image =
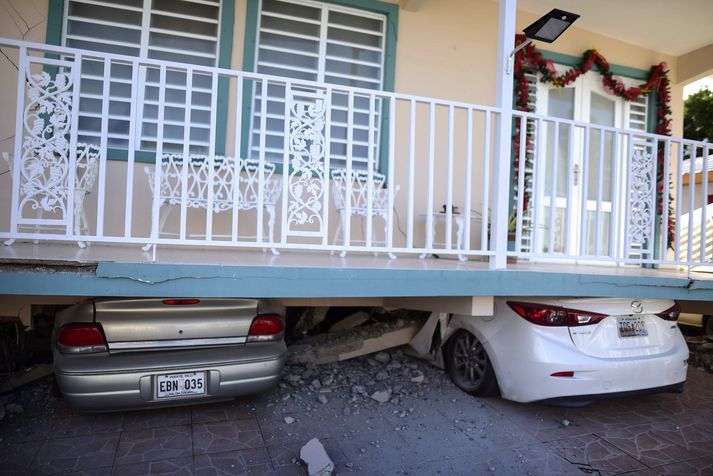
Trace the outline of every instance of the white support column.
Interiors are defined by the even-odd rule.
[[[505,269],[507,260],[507,230],[509,210],[510,178],[510,162],[512,142],[511,134],[512,130],[513,72],[507,70],[508,57],[514,46],[516,11],[517,0],[499,0],[499,20],[496,105],[501,111],[495,135],[495,160],[493,170],[493,201],[491,245],[496,253],[490,259],[490,269]]]

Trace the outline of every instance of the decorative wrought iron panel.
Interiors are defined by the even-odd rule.
[[[324,206],[324,198],[328,185],[328,164],[325,164],[325,114],[329,106],[328,96],[320,92],[301,92],[289,90],[286,96],[289,114],[289,131],[285,139],[289,171],[288,182],[288,197],[286,228],[286,236],[302,236],[325,237],[327,232],[326,225],[326,210]]]
[[[654,241],[655,204],[656,176],[656,158],[654,152],[654,145],[646,142],[632,141],[628,173],[629,177],[628,203],[629,211],[626,235],[627,253],[628,257],[637,257],[648,254],[653,247]]]
[[[14,199],[15,225],[40,225],[63,226],[70,231],[72,223],[71,199],[68,191],[74,187],[77,177],[69,172],[76,168],[76,159],[70,154],[73,101],[76,88],[71,68],[64,68],[53,74],[43,71],[33,73],[33,65],[43,67],[42,60],[21,62],[20,76],[24,78],[24,101],[17,133],[21,138],[20,148],[15,153],[13,179],[20,182]]]

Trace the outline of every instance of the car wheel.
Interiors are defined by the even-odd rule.
[[[464,330],[459,330],[448,340],[446,351],[446,362],[449,375],[455,384],[465,392],[478,396],[492,396],[498,394],[498,383],[491,362],[481,342],[472,334]]]

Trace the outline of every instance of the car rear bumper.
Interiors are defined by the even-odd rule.
[[[248,394],[263,392],[273,387],[280,378],[285,359],[284,343],[279,353],[257,359],[211,364],[186,365],[169,367],[159,366],[134,370],[92,371],[65,371],[60,368],[55,369],[56,378],[64,397],[71,406],[80,411],[105,411],[172,406],[226,399]],[[156,399],[156,375],[191,372],[205,372],[206,384],[206,394],[200,395]]]
[[[620,359],[604,359],[584,355],[575,350],[568,352],[559,352],[555,360],[538,360],[535,355],[531,355],[531,360],[520,363],[512,373],[507,385],[501,385],[502,394],[506,398],[521,402],[532,402],[567,397],[586,396],[589,400],[599,397],[613,397],[625,393],[647,391],[659,388],[666,388],[681,384],[686,381],[688,350],[685,345],[675,345],[671,351],[658,356]],[[574,377],[556,377],[551,374],[564,371],[574,371]]]
[[[548,405],[570,407],[582,406],[591,403],[592,401],[613,398],[621,398],[630,397],[660,393],[682,393],[684,389],[684,381],[676,384],[641,390],[636,390],[620,392],[588,395],[578,395],[566,397],[558,397],[537,401],[536,403]]]

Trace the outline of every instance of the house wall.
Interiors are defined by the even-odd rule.
[[[47,24],[47,16],[48,4],[47,0],[5,0],[0,3],[0,37],[43,43],[45,39]],[[0,48],[3,53],[0,57],[0,82],[3,86],[0,96],[0,110],[4,112],[0,116],[0,152],[11,151],[14,147],[16,116],[14,112],[16,108],[17,74],[17,50],[6,48]],[[6,231],[9,226],[9,216],[11,189],[10,173],[5,173],[9,168],[4,160],[0,162],[0,204],[7,204],[0,207],[0,230]]]
[[[396,57],[395,88],[398,92],[494,106],[496,83],[496,61],[498,18],[498,4],[490,0],[427,0],[415,11],[400,9]],[[573,27],[554,44],[538,46],[551,51],[577,56],[595,46],[611,63],[645,70],[662,60],[668,62],[672,82],[676,83],[676,58]],[[3,36],[43,42],[46,28],[47,2],[42,0],[9,0],[0,4],[8,13],[0,16],[0,25]],[[402,185],[396,196],[398,210],[405,210],[410,192],[414,192],[416,214],[427,209],[425,192],[428,157],[428,124],[420,120],[417,124],[416,179],[414,190],[405,189],[408,178],[407,169],[399,166],[389,183]],[[108,221],[107,231],[121,233],[120,220],[123,216],[122,185],[126,168],[122,162],[110,161],[108,166],[109,186],[118,188],[105,213]],[[150,217],[148,191],[142,163],[135,166],[134,204],[141,210],[134,224],[137,234],[147,233]],[[440,127],[436,133],[437,180],[434,187],[434,209],[446,201],[447,188],[443,186],[447,139],[445,127]],[[235,20],[232,55],[232,68],[242,68],[247,0],[235,0]],[[5,111],[15,111],[16,70],[1,57],[0,77],[5,85],[11,85],[0,96],[0,103]],[[15,116],[7,114],[0,117],[0,150],[12,150]],[[672,88],[673,134],[679,136],[682,130],[682,102],[681,86],[674,84]],[[475,192],[472,206],[479,207],[483,201],[478,192],[486,178],[481,171],[483,156],[477,149],[472,177]],[[234,154],[233,147],[236,114],[234,85],[231,85],[228,119],[227,155]],[[454,150],[454,177],[465,177],[464,150]],[[400,161],[404,159],[408,147],[406,130],[398,129],[396,148]],[[0,203],[8,203],[11,188],[9,174],[0,176]],[[517,31],[537,19],[532,14],[518,11]],[[424,239],[423,216],[415,216],[416,241],[421,244]],[[9,207],[0,207],[0,229],[6,230],[9,223]],[[452,201],[463,208],[463,186]],[[90,217],[95,216],[95,196],[87,205]],[[405,121],[406,108],[400,107],[397,111],[398,122]],[[204,220],[196,219],[191,231],[199,231]],[[446,111],[437,111],[437,120],[444,121]],[[464,132],[457,132],[455,139],[462,144]],[[480,224],[476,222],[472,233],[478,234]],[[403,243],[403,236],[396,232],[397,241]],[[406,219],[401,211],[401,227]],[[354,232],[358,233],[361,227],[355,225]],[[337,222],[331,219],[332,231]],[[472,244],[478,245],[475,237]]]

